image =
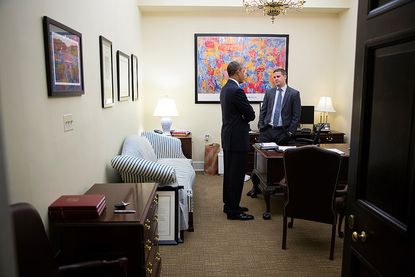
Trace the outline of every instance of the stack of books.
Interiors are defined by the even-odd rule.
[[[188,130],[174,130],[171,132],[172,136],[180,137],[184,137],[190,134],[191,132]]]
[[[54,220],[71,219],[83,219],[98,218],[102,213],[106,207],[105,197],[104,195],[87,194],[83,195],[64,195],[60,197],[49,206],[48,209],[50,219]]]

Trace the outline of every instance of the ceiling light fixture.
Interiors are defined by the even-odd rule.
[[[289,8],[297,9],[301,9],[306,1],[304,0],[270,0],[272,1],[266,0],[243,0],[243,5],[248,13],[255,12],[262,9],[264,15],[271,16],[272,23],[274,23],[275,17],[281,14],[285,14]]]

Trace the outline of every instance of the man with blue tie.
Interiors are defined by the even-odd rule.
[[[287,73],[285,69],[279,68],[273,71],[273,77],[276,87],[266,91],[260,111],[258,126],[260,131],[259,140],[261,142],[275,142],[280,145],[285,145],[289,143],[290,138],[296,131],[300,121],[301,107],[300,92],[293,88],[286,85]]]
[[[227,82],[223,87],[220,94],[220,99],[222,115],[221,142],[224,153],[223,199],[224,206],[223,211],[227,214],[227,218],[231,220],[251,220],[255,218],[251,215],[246,213],[248,208],[240,206],[241,195],[243,188],[245,173],[245,168],[249,147],[249,122],[255,119],[255,113],[244,92],[239,86],[245,79],[245,70],[240,63],[232,60],[227,67],[227,71],[229,78]]]
[[[285,145],[289,143],[291,137],[295,132],[300,122],[301,110],[300,92],[288,86],[286,82],[287,78],[287,73],[285,69],[279,68],[273,71],[273,77],[276,87],[266,91],[260,111],[258,123],[258,127],[260,131],[259,142],[275,142],[279,145]],[[254,184],[252,189],[246,194],[254,199],[261,192]]]

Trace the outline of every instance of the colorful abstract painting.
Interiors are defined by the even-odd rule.
[[[82,53],[82,34],[48,17],[44,16],[43,19],[43,26],[45,46],[45,55],[47,76],[48,96],[76,96],[84,94],[83,66]]]
[[[228,79],[226,68],[229,63],[234,60],[242,63],[246,71],[246,77],[245,81],[241,86],[245,92],[249,101],[258,103],[262,101],[266,90],[272,87],[272,82],[271,78],[273,70],[277,68],[282,68],[287,69],[288,61],[288,35],[267,35],[249,34],[245,35],[229,34],[195,34],[195,63],[196,68],[195,77],[196,103],[218,103],[221,89],[226,83]]]

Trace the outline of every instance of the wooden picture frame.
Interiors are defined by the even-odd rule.
[[[132,89],[132,100],[134,101],[138,100],[139,94],[139,84],[138,77],[139,68],[138,57],[133,54],[131,56],[131,71]]]
[[[113,75],[113,63],[112,46],[112,42],[101,35],[99,38],[100,54],[100,64],[101,84],[102,108],[108,108],[113,106],[115,102],[114,92]]]
[[[78,96],[84,94],[83,60],[82,49],[82,34],[46,16],[43,16],[43,24],[44,44],[47,79],[48,96]]]
[[[178,193],[179,187],[164,186],[157,189],[158,201],[158,224],[159,244],[178,244],[180,240],[179,237],[179,212]]]
[[[288,70],[288,48],[289,36],[284,34],[196,34],[194,36],[195,58],[195,104],[216,103],[220,103],[219,97],[221,89],[226,83],[228,79],[226,68],[229,63],[234,60],[239,62],[244,66],[246,78],[245,82],[239,85],[245,92],[248,99],[251,103],[258,103],[262,102],[266,91],[272,87],[272,74],[274,69],[281,68]]]
[[[128,55],[118,50],[117,53],[117,79],[118,97],[118,101],[125,101],[129,100],[130,96],[130,60]]]

